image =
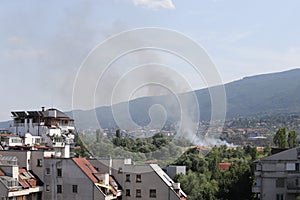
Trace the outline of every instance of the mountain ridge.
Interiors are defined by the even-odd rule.
[[[300,114],[300,80],[300,67],[285,71],[244,77],[242,79],[227,83],[224,86],[226,92],[227,106],[227,111],[226,115],[227,119],[244,116],[258,116],[280,114]],[[134,122],[141,126],[145,126],[151,122],[151,119],[148,112],[152,105],[159,104],[163,106],[167,112],[167,123],[174,123],[181,118],[180,112],[176,109],[178,105],[175,98],[168,95],[162,96],[153,96],[137,98],[128,102],[119,103],[112,106],[104,106],[89,110],[77,110],[65,112],[76,119],[76,126],[81,129],[95,128],[99,128],[99,122],[102,128],[115,128],[117,124],[114,119],[112,108],[120,108],[118,113],[114,113],[119,116],[127,110],[123,108],[129,108],[131,116]],[[189,93],[194,92],[199,102],[199,108],[201,116],[201,120],[210,120],[211,112],[211,103],[208,87],[190,92],[179,94],[183,97]],[[0,127],[7,126],[8,122],[0,122]],[[192,110],[194,105],[190,105]]]

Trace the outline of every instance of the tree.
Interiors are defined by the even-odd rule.
[[[100,129],[97,129],[96,132],[96,139],[97,143],[99,143],[101,138],[101,136],[102,134]]]
[[[286,128],[279,128],[276,133],[273,139],[274,144],[278,147],[281,148],[286,148],[287,146]]]
[[[288,135],[288,144],[289,148],[293,148],[297,146],[297,136],[296,131],[293,130],[289,132]]]
[[[119,138],[121,137],[120,130],[121,129],[117,129],[116,132],[116,137]]]

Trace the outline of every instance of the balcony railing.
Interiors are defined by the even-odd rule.
[[[261,187],[260,186],[256,186],[256,185],[252,187],[252,192],[255,193],[260,193],[261,191]]]

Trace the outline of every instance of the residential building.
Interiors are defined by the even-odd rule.
[[[64,113],[58,110],[53,108],[46,110],[43,107],[41,111],[17,111],[11,112],[13,117],[13,122],[11,125],[11,132],[16,134],[21,137],[25,137],[24,145],[31,146],[35,144],[41,145],[42,142],[45,146],[52,147],[55,152],[55,157],[69,158],[73,156],[73,153],[75,133],[74,120],[69,117]]]
[[[130,159],[96,159],[74,158],[73,150],[75,129],[74,125],[74,121],[61,111],[52,108],[47,110],[43,108],[42,111],[26,111],[11,112],[14,118],[10,132],[0,132],[0,199],[22,199],[26,200],[49,199],[64,200],[73,199],[110,200],[117,199],[130,200],[141,199],[145,200],[149,199],[168,200],[185,200],[186,196],[180,187],[180,183],[176,183],[156,164],[151,164],[137,165],[132,163]],[[170,166],[166,171],[172,174],[181,173],[185,173],[185,167]]]
[[[257,195],[258,199],[263,200],[296,200],[300,198],[300,171],[299,167],[300,159],[300,147],[296,147],[288,150],[283,151],[273,155],[255,161],[255,167],[256,165],[255,174],[255,184],[251,190]]]
[[[121,196],[121,192],[117,183],[108,173],[100,173],[84,158],[45,158],[45,169],[43,181],[45,190],[44,189],[43,199],[62,199],[60,200],[73,199],[106,200],[117,199]]]
[[[89,160],[92,165],[100,171],[103,170],[109,170],[118,183],[121,185],[123,190],[122,197],[123,200],[135,200],[139,199],[147,200],[151,200],[155,199],[160,200],[186,200],[186,194],[182,191],[180,187],[180,183],[176,183],[156,164],[151,164],[137,165],[132,163],[130,159],[110,159],[112,158],[105,159],[101,159],[93,160]]]
[[[21,138],[18,136],[14,134],[7,133],[5,134],[1,134],[0,132],[0,147],[1,145],[2,149],[4,149],[8,150],[10,148],[18,146],[22,146],[23,144],[22,138]]]
[[[43,188],[38,178],[29,171],[25,169],[20,169],[17,163],[17,158],[13,156],[0,156],[0,198],[4,200],[5,199],[13,200],[14,199],[39,200],[42,198],[42,194]]]

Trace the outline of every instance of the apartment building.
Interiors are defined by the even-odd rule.
[[[129,200],[141,199],[145,200],[149,199],[168,200],[185,200],[186,196],[180,187],[180,183],[175,183],[158,165],[154,164],[137,165],[132,163],[130,159],[95,159],[75,158],[73,152],[75,131],[74,120],[70,118],[60,111],[52,108],[47,110],[42,109],[41,111],[22,111],[12,112],[13,120],[11,130],[14,134],[7,132],[0,133],[0,200],[28,199],[29,200],[44,199],[67,200],[71,199],[108,200],[118,199]],[[185,173],[185,168],[173,166],[165,170],[173,175],[177,173]],[[9,160],[1,163],[1,157]]]
[[[36,176],[29,171],[18,166],[17,158],[14,156],[4,156],[0,155],[0,200],[16,200],[14,199],[22,200],[41,200],[42,196],[43,189],[42,184]]]
[[[300,199],[300,172],[299,168],[300,158],[300,146],[292,149],[286,150],[281,152],[261,159],[256,161],[255,162],[256,169],[255,170],[255,184],[252,188],[252,191],[257,194],[258,199],[263,200],[296,200]]]
[[[101,158],[88,161],[100,171],[104,170],[108,170],[116,180],[122,187],[122,199],[125,200],[155,200],[153,199],[162,200],[186,200],[186,194],[182,191],[180,187],[180,183],[175,183],[165,172],[165,171],[156,164],[140,164],[142,165],[133,164],[130,159],[113,159],[109,158],[105,159]]]
[[[118,197],[122,195],[118,185],[114,179],[107,173],[100,173],[84,158],[46,158],[44,164],[45,170],[45,174],[43,180],[45,189],[43,195],[43,199],[55,199],[59,200],[74,199],[105,200],[118,199]]]

